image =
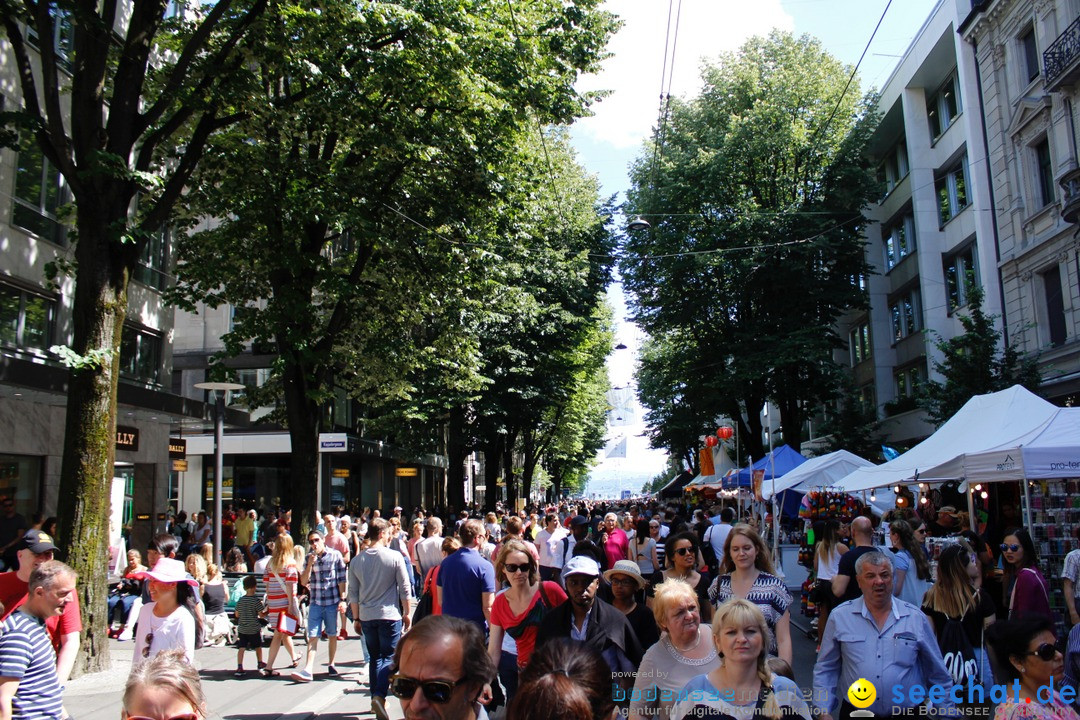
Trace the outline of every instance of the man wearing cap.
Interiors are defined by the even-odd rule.
[[[638,640],[643,649],[647,649],[660,640],[660,635],[653,612],[642,602],[637,601],[636,595],[645,589],[646,583],[636,562],[629,560],[619,560],[612,569],[603,573],[610,586],[613,599],[612,605],[626,617]]]
[[[627,679],[630,686],[644,653],[638,640],[624,614],[595,595],[599,586],[600,569],[597,562],[589,557],[582,555],[571,558],[564,567],[562,575],[569,600],[548,613],[541,622],[536,641],[537,649],[551,638],[567,638],[589,644],[602,653],[613,673],[622,673],[616,677]]]
[[[30,530],[24,533],[17,552],[19,570],[0,573],[0,602],[3,606],[3,620],[28,599],[30,575],[35,568],[52,559],[57,548],[49,535],[39,530]],[[82,627],[80,606],[77,597],[65,604],[62,614],[50,616],[46,621],[46,628],[56,654],[57,674],[62,685],[69,677],[80,646],[80,635]]]
[[[62,704],[62,681],[58,680],[54,654],[43,623],[62,614],[65,608],[75,601],[76,575],[72,569],[59,561],[47,561],[33,568],[29,576],[29,594],[18,610],[10,615],[0,627],[0,718],[41,718],[58,719],[66,716]]]

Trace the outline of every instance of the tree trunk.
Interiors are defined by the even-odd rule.
[[[465,437],[464,426],[466,421],[464,408],[459,406],[451,409],[448,421],[449,425],[447,454],[448,464],[446,497],[447,503],[459,507],[465,507],[465,495],[464,486],[466,479],[464,463],[469,451],[465,443]]]
[[[517,428],[510,428],[505,435],[505,443],[503,447],[503,466],[504,480],[507,491],[507,502],[511,508],[516,509],[519,495],[514,467],[514,451],[517,439]]]
[[[117,385],[120,362],[119,352],[121,332],[126,314],[129,271],[122,258],[111,252],[100,207],[84,207],[90,203],[80,203],[78,214],[79,240],[74,252],[79,266],[73,306],[73,351],[83,357],[93,350],[111,350],[111,355],[102,362],[70,370],[58,507],[58,526],[64,534],[58,540],[62,555],[79,576],[78,591],[82,615],[81,647],[72,675],[105,670],[111,667],[108,649],[106,608],[109,547],[108,527],[115,456]]]
[[[289,490],[289,506],[292,511],[290,530],[295,542],[302,544],[313,525],[314,513],[317,507],[318,465],[319,461],[318,438],[320,427],[320,407],[310,396],[308,383],[317,383],[315,372],[304,368],[301,364],[288,360],[289,352],[281,346],[282,357],[287,359],[282,373],[286,415],[291,442]],[[284,335],[279,333],[279,344]]]
[[[799,451],[802,441],[804,414],[800,403],[796,398],[779,403],[781,422],[783,430],[783,441],[794,449]]]
[[[499,494],[498,481],[501,473],[502,451],[503,436],[498,433],[493,433],[489,442],[484,445],[485,469],[485,510],[494,511]]]
[[[537,463],[539,458],[536,453],[536,440],[534,431],[525,431],[523,439],[523,448],[524,460],[522,478],[522,495],[526,502],[529,502],[531,498],[532,483]]]

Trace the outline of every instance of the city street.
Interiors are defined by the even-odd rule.
[[[341,674],[337,679],[325,675],[325,643],[320,643],[320,663],[316,666],[315,681],[305,685],[291,681],[286,670],[279,678],[265,679],[254,672],[255,660],[249,651],[244,658],[249,674],[242,679],[234,678],[236,651],[233,647],[198,649],[196,656],[211,718],[227,720],[301,720],[316,716],[325,720],[373,718],[367,688],[368,668],[358,666],[363,657],[359,639],[353,636],[339,645],[337,667]],[[65,694],[65,705],[74,720],[119,720],[123,687],[131,665],[132,643],[110,640],[114,668],[110,671],[82,677],[68,683]],[[811,688],[815,645],[798,626],[807,627],[807,619],[797,615],[793,620],[792,633],[794,654],[793,663],[798,683],[805,690]],[[402,718],[403,714],[397,699],[389,697],[386,705],[392,718]],[[363,686],[356,684],[357,679],[363,680]]]

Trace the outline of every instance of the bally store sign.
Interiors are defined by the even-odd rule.
[[[139,431],[137,428],[118,425],[116,429],[116,450],[138,451],[139,447]]]

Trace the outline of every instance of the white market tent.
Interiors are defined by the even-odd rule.
[[[839,450],[822,456],[811,458],[782,476],[777,477],[775,484],[775,492],[779,493],[785,490],[794,490],[802,493],[813,488],[833,486],[840,480],[859,468],[874,467],[872,463],[846,450]],[[771,499],[773,490],[769,486],[766,498]]]
[[[715,475],[698,475],[684,488],[688,490],[712,485],[719,489],[723,476],[729,471],[737,468],[736,464],[732,461],[725,448],[721,444],[712,448]]]
[[[962,464],[957,468],[950,465],[958,456],[975,454],[1019,445],[1020,441],[1036,435],[1060,409],[1018,385],[1001,391],[973,397],[930,437],[893,460],[881,465],[857,469],[838,481],[835,485],[849,493],[916,481],[935,482],[962,478]]]
[[[964,453],[941,465],[928,469],[927,474],[934,477],[952,476],[965,479],[970,483],[984,483],[1013,480],[1038,480],[1080,476],[1080,408],[1058,408],[1046,423],[1026,435],[1004,445],[979,452]]]

